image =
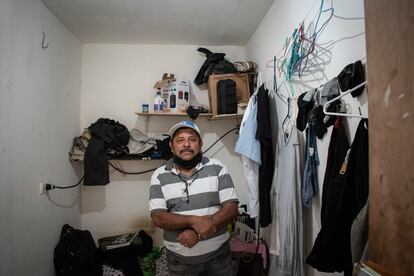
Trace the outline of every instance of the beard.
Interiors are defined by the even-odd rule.
[[[188,170],[193,168],[200,163],[200,162],[202,158],[202,154],[200,151],[199,153],[189,160],[184,160],[179,157],[176,154],[174,157],[174,163],[180,167],[181,168]]]

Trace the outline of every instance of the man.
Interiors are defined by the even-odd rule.
[[[224,166],[220,161],[203,157],[201,152],[202,142],[199,128],[191,121],[182,121],[173,126],[169,132],[171,137],[170,146],[174,157],[155,171],[151,179],[150,198],[150,210],[154,225],[164,230],[163,240],[167,250],[167,258],[169,270],[169,275],[218,275],[229,276],[233,273],[228,240],[229,236],[225,226],[238,215],[238,200],[234,190],[234,186],[231,177]]]

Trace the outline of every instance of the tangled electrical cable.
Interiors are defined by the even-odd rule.
[[[139,172],[127,172],[118,168],[109,162],[108,163],[109,165],[116,170],[121,173],[126,174],[137,175],[147,173],[153,171],[155,171],[158,167]],[[220,137],[209,147],[203,152],[202,153],[204,154],[208,151],[217,143],[223,138],[230,133],[235,130],[238,130],[238,128],[236,127],[229,130]]]
[[[135,175],[144,174],[153,171],[154,171],[158,168],[154,168],[143,171],[137,172],[127,172],[117,167],[110,162],[108,160],[108,164],[114,169],[119,172],[124,174]],[[63,186],[58,186],[51,184],[47,183],[44,190],[48,191],[56,188],[57,189],[65,189],[72,188],[77,186],[81,183],[84,178],[84,174],[79,181],[75,184],[70,186],[61,187]],[[236,130],[240,129],[236,127],[229,130],[220,137],[208,148],[203,153],[203,154],[210,150],[213,146],[223,138],[230,133],[235,130]]]

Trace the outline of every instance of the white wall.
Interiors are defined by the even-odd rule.
[[[68,152],[73,137],[79,133],[80,124],[80,72],[81,44],[39,1],[27,0],[5,0],[0,2],[0,158],[0,239],[2,243],[0,250],[0,275],[54,275],[53,260],[53,250],[59,238],[61,226],[65,223],[69,223],[76,227],[80,226],[80,212],[78,206],[79,189],[52,192],[49,197],[39,194],[39,182],[44,181],[63,186],[71,185],[77,181],[78,176],[68,160]],[[50,45],[44,51],[41,46],[43,30],[46,34],[46,40]]]
[[[206,87],[197,87],[192,83],[200,67],[205,59],[205,55],[195,51],[199,46],[191,45],[121,45],[99,44],[84,44],[82,52],[82,88],[81,109],[81,129],[87,127],[101,117],[105,117],[117,120],[123,124],[129,129],[135,127],[145,132],[147,126],[144,118],[133,114],[141,110],[141,103],[152,103],[154,94],[152,87],[156,81],[160,79],[164,72],[173,73],[179,78],[191,81],[192,96],[191,103],[208,104],[208,93]],[[83,228],[91,230],[95,238],[107,235],[142,229],[150,229],[150,222],[148,202],[150,173],[142,175],[125,177],[116,172],[110,175],[111,183],[106,186],[98,187],[83,187],[81,207]],[[241,201],[245,203],[245,181],[241,169],[240,158],[233,151],[234,134],[229,134],[205,155],[220,159],[228,168],[234,180],[237,192]],[[236,126],[235,119],[229,120],[210,121],[205,118],[198,118],[197,122],[203,134],[204,149],[228,130]],[[166,117],[151,117],[148,123],[148,133],[167,133],[169,128],[176,122],[189,117]],[[230,61],[245,60],[245,47],[232,46],[209,47],[211,51],[224,52]],[[119,163],[127,171],[139,171],[160,166],[163,161],[123,161]]]
[[[342,69],[348,64],[365,57],[365,29],[363,17],[364,16],[363,1],[359,0],[345,1],[333,1],[336,16],[356,18],[352,20],[345,20],[335,17],[331,20],[316,42],[329,51],[327,55],[321,55],[321,66],[314,75],[302,79],[294,78],[295,84],[293,85],[298,94],[320,86],[339,74]],[[273,59],[274,55],[279,55],[286,37],[290,37],[294,29],[305,19],[305,26],[311,22],[317,14],[321,0],[311,1],[302,0],[288,1],[276,0],[256,31],[246,46],[246,53],[247,59],[258,62],[259,70],[263,72],[266,81],[270,81],[273,74],[273,68],[266,68],[266,62]],[[306,256],[310,251],[320,227],[320,215],[321,193],[314,201],[312,210],[307,212],[308,220],[312,223],[308,226],[307,233]],[[332,127],[322,140],[318,140],[318,148],[320,160],[319,172],[319,182],[321,191],[326,164],[328,146]],[[362,105],[362,114],[367,114],[366,92],[356,100],[350,96],[345,98],[352,112],[358,112],[357,106]],[[349,138],[353,139],[359,119],[347,119]],[[279,118],[279,122],[283,121],[288,107],[279,101],[277,105]],[[283,84],[280,92],[285,95],[289,92]],[[324,275],[312,270],[308,271],[310,275]],[[283,81],[278,77],[279,84]],[[272,87],[271,81],[268,86]]]
[[[129,128],[136,127],[144,131],[146,124],[145,119],[133,114],[140,109],[141,103],[152,103],[152,85],[165,72],[175,73],[180,78],[193,80],[205,57],[197,52],[195,45],[115,45],[87,44],[81,49],[81,44],[39,1],[19,0],[5,0],[0,3],[0,126],[0,240],[7,241],[0,249],[0,275],[53,275],[52,255],[62,224],[68,223],[76,227],[90,229],[95,238],[110,234],[131,231],[137,228],[150,228],[148,205],[149,174],[124,177],[117,173],[111,175],[112,182],[104,187],[83,187],[80,212],[78,206],[78,189],[51,192],[48,197],[39,195],[39,182],[44,181],[63,186],[70,185],[77,181],[80,164],[70,164],[67,155],[73,137],[100,117],[108,117],[119,121]],[[303,0],[287,1],[276,0],[259,27],[245,48],[236,46],[208,47],[214,51],[225,52],[231,61],[249,59],[257,62],[267,81],[271,79],[272,69],[265,69],[265,63],[279,52],[285,39],[304,18],[307,24],[316,14],[320,2]],[[365,56],[364,21],[360,19],[348,20],[333,18],[317,42],[326,43],[332,56],[323,58],[328,62],[316,76],[299,81],[294,87],[300,92],[316,87],[337,75],[345,65]],[[239,158],[233,151],[234,135],[229,135],[207,154],[221,160],[228,166],[241,201],[245,201],[245,182]],[[203,132],[206,146],[236,124],[235,120],[211,121],[201,118],[197,120]],[[345,17],[363,17],[363,0],[342,1],[334,1],[335,14]],[[153,116],[148,124],[149,133],[164,132],[181,117],[163,118]],[[120,163],[125,170],[138,171],[161,165],[162,161],[125,161]],[[307,233],[309,240],[307,247],[308,252],[320,227],[319,208],[314,207],[311,213],[312,227]],[[322,184],[330,132],[318,143],[321,162],[319,169],[319,179]],[[195,101],[204,104],[208,103],[207,89],[192,85]],[[348,119],[350,138],[354,135],[358,119]],[[41,49],[42,30],[46,32],[49,49]],[[354,111],[359,102],[350,97],[345,99]],[[360,96],[363,114],[367,112],[366,96]],[[278,109],[280,119],[286,112],[286,106],[279,104]],[[321,193],[315,202],[314,206],[319,206]],[[79,89],[82,79],[82,95]],[[282,94],[287,92],[282,86]]]

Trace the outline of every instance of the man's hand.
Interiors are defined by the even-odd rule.
[[[178,235],[177,240],[178,241],[184,246],[190,248],[197,244],[199,240],[198,239],[198,235],[194,230],[190,229],[186,229]]]
[[[207,216],[193,216],[191,226],[201,239],[207,239],[214,235],[217,231],[217,230],[211,219]]]

